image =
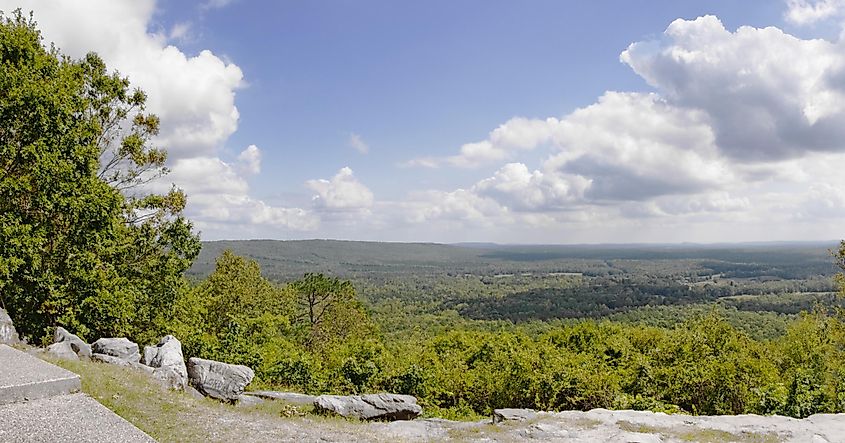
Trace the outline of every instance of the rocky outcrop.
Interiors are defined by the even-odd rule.
[[[254,371],[248,367],[241,365],[235,365],[193,357],[188,360],[187,368],[189,383],[204,395],[224,401],[235,402],[254,377]]]
[[[155,369],[135,361],[131,361],[110,355],[97,353],[96,352],[91,355],[91,360],[104,363],[131,368],[145,372],[152,375]]]
[[[54,344],[67,343],[78,357],[83,358],[90,358],[92,354],[92,349],[90,345],[85,342],[79,337],[69,332],[62,327],[57,327],[54,336]]]
[[[523,421],[532,419],[537,416],[537,412],[530,409],[518,409],[505,408],[501,409],[495,409],[492,418],[493,423],[499,423],[507,421]]]
[[[182,351],[181,344],[178,339],[171,335],[167,335],[161,339],[156,346],[145,346],[142,363],[153,368],[153,376],[158,379],[168,388],[178,390],[184,390],[187,385],[188,375]]]
[[[139,348],[137,344],[123,337],[119,338],[102,338],[96,341],[92,345],[92,353],[108,355],[130,362],[139,362],[140,358]]]
[[[344,417],[365,420],[382,420],[386,421],[403,420],[411,420],[417,417],[422,413],[422,409],[417,403],[416,398],[412,396],[382,393],[383,394],[371,394],[360,396],[347,396],[325,395],[318,396],[313,403],[316,412],[336,414]]]
[[[590,411],[536,412],[534,417],[526,420],[509,420],[492,426],[489,419],[476,422],[460,422],[437,419],[423,419],[385,423],[369,423],[369,433],[386,441],[439,441],[482,442],[627,442],[650,443],[719,442],[845,443],[845,414],[818,414],[802,419],[779,416],[738,415],[734,416],[694,416],[678,414],[671,415],[642,411],[594,409]]]
[[[4,309],[0,308],[0,343],[9,344],[16,344],[20,341],[12,320],[8,314]]]
[[[52,344],[46,348],[46,353],[51,356],[58,359],[67,360],[79,360],[77,353],[73,350],[69,342],[61,342]]]

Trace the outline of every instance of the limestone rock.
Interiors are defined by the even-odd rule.
[[[360,396],[346,396],[324,395],[318,396],[313,403],[316,411],[326,413],[333,413],[349,418],[355,418],[363,420],[411,420],[419,416],[422,412],[422,408],[418,405],[415,396],[382,393],[380,394],[371,394]]]
[[[537,415],[536,411],[529,409],[520,409],[505,408],[501,409],[495,409],[492,416],[493,423],[499,423],[507,421],[523,421],[535,418]]]
[[[243,392],[245,388],[252,380],[254,376],[254,371],[248,367],[241,365],[234,365],[193,357],[188,360],[187,370],[190,384],[206,396],[234,403]]]
[[[183,390],[187,385],[188,376],[180,341],[171,335],[167,335],[161,339],[156,346],[145,346],[142,363],[155,369],[153,375],[162,382],[168,389]]]
[[[62,327],[57,327],[54,336],[54,344],[63,343],[68,343],[75,354],[79,357],[86,358],[90,358],[92,353],[92,349],[90,345],[85,342],[76,335],[72,334]]]
[[[92,344],[92,353],[104,354],[119,358],[127,361],[137,363],[140,359],[139,348],[137,344],[123,337],[119,338],[101,338]]]
[[[15,344],[20,342],[19,337],[16,331],[12,321],[9,315],[4,309],[0,308],[0,343],[11,344]]]
[[[125,360],[121,358],[110,355],[97,353],[96,352],[91,355],[91,360],[103,363],[111,364],[119,366],[131,368],[145,372],[149,374],[153,374],[154,368],[141,364],[138,362]]]
[[[308,406],[313,404],[317,397],[315,396],[305,394],[289,392],[269,391],[251,391],[244,394],[267,400],[279,400],[298,406]]]
[[[49,345],[46,350],[47,354],[53,357],[64,360],[79,360],[77,353],[73,350],[69,342],[61,342]]]

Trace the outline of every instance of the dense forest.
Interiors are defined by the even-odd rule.
[[[183,211],[189,197],[177,189],[154,194],[145,185],[166,173],[167,152],[152,145],[159,126],[158,117],[145,112],[146,95],[107,67],[95,53],[76,61],[45,45],[33,20],[18,12],[0,20],[0,302],[30,342],[46,340],[59,325],[87,339],[123,335],[144,345],[170,333],[181,339],[185,354],[251,366],[256,371],[256,385],[316,393],[392,392],[415,395],[430,416],[469,418],[503,406],[548,409],[628,408],[700,414],[774,413],[803,417],[815,412],[845,412],[845,317],[838,297],[845,246],[830,244],[534,246],[403,244],[315,240],[283,242],[267,240],[203,243]]]

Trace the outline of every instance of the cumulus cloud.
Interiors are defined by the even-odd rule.
[[[811,24],[841,15],[845,9],[845,1],[841,0],[787,0],[787,9],[784,15],[787,21],[799,25],[806,25]]]
[[[473,186],[472,191],[479,195],[491,198],[506,208],[517,211],[537,211],[541,212],[566,209],[573,204],[582,201],[585,190],[590,186],[589,181],[580,176],[546,173],[536,170],[531,172],[526,165],[521,163],[510,163],[499,169],[492,177],[484,179]]]
[[[207,49],[191,57],[167,42],[185,37],[191,29],[187,23],[177,24],[167,33],[150,32],[157,4],[155,0],[93,0],[82,2],[69,2],[61,0],[34,0],[30,1],[0,0],[0,10],[9,11],[19,7],[32,11],[47,43],[54,42],[64,54],[78,59],[91,51],[97,52],[110,68],[129,78],[134,87],[139,87],[148,93],[147,110],[161,117],[161,132],[153,143],[168,150],[171,173],[155,185],[165,190],[172,183],[184,189],[189,196],[187,212],[200,224],[221,223],[263,224],[284,229],[313,229],[319,221],[304,209],[273,207],[249,195],[249,187],[240,173],[255,174],[260,171],[260,150],[253,145],[241,153],[235,168],[219,158],[226,142],[238,127],[239,113],[235,103],[235,96],[238,89],[244,86],[243,73],[236,64],[224,60]],[[214,1],[214,6],[223,6],[228,2]]]
[[[188,216],[201,222],[224,223],[232,225],[264,225],[281,228],[299,230],[312,230],[318,227],[319,219],[313,214],[303,209],[273,207],[262,201],[249,196],[249,185],[235,170],[232,166],[215,157],[195,157],[186,159],[179,159],[173,164],[172,173],[167,176],[168,180],[178,184],[182,184],[190,203],[187,209]]]
[[[256,174],[260,173],[261,167],[261,157],[262,155],[260,149],[255,145],[250,145],[238,155],[238,161],[241,169],[249,174]]]
[[[358,152],[362,154],[367,154],[369,151],[369,146],[362,138],[359,134],[353,133],[349,134],[348,142],[349,146],[356,150]]]
[[[694,221],[712,220],[757,223],[803,216],[835,217],[845,213],[845,201],[834,191],[845,185],[831,166],[845,161],[845,52],[842,43],[816,39],[800,39],[774,27],[727,30],[716,17],[707,16],[692,20],[677,20],[670,24],[661,39],[631,44],[619,57],[658,92],[606,92],[594,103],[559,118],[537,119],[514,118],[490,132],[485,140],[465,144],[455,156],[416,158],[409,164],[432,167],[476,167],[510,160],[489,177],[454,192],[440,192],[429,202],[430,210],[416,209],[423,219],[465,217],[496,217],[501,223],[521,223],[530,219],[548,226],[604,220],[668,219]],[[839,2],[795,2],[789,2],[794,22],[808,23],[838,14]],[[534,171],[522,162],[511,161],[522,153],[542,147],[550,153]],[[444,210],[444,199],[459,200],[461,212]]]
[[[500,217],[507,215],[507,210],[495,201],[479,195],[472,190],[458,189],[450,192],[436,191],[425,191],[413,193],[407,200],[398,204],[395,209],[399,209],[404,221],[417,224],[435,221],[453,221],[466,222],[471,225],[484,226],[490,226],[501,221]]]
[[[548,141],[551,136],[551,131],[559,122],[556,118],[551,118],[544,120],[529,119],[521,117],[515,117],[490,132],[487,140],[465,144],[460,147],[459,154],[445,157],[418,157],[405,162],[403,166],[415,166],[431,168],[435,168],[446,165],[462,168],[476,168],[510,158],[519,151],[531,150]]]
[[[176,47],[168,44],[166,35],[147,32],[156,9],[156,2],[152,0],[123,1],[97,0],[82,2],[67,2],[59,0],[36,0],[22,4],[18,1],[2,0],[0,5],[5,11],[20,6],[33,11],[47,42],[56,42],[63,53],[78,58],[91,51],[97,52],[111,68],[130,78],[132,84],[148,92],[148,110],[159,115],[162,123],[161,134],[157,142],[168,149],[172,159],[214,154],[237,128],[239,115],[235,102],[235,93],[243,84],[243,73],[237,65],[226,62],[210,51],[204,50],[194,56],[188,56]]]
[[[373,193],[363,184],[356,179],[352,170],[348,167],[343,167],[331,180],[321,179],[307,181],[306,186],[316,193],[312,199],[314,206],[319,210],[332,212],[337,211],[365,211],[372,207],[374,199]]]
[[[655,88],[673,105],[705,112],[714,131],[717,145],[725,155],[741,161],[768,161],[801,156],[808,151],[845,151],[845,83],[837,79],[844,78],[845,54],[841,45],[823,40],[802,40],[773,27],[761,29],[743,26],[734,32],[729,32],[715,16],[705,16],[691,21],[678,19],[667,28],[662,41],[634,43],[621,55],[621,59]]]

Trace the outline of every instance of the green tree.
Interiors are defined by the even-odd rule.
[[[181,275],[199,252],[200,243],[183,214],[185,195],[175,189],[165,195],[146,192],[143,185],[167,172],[164,166],[165,152],[150,145],[158,129],[158,117],[144,113],[145,93],[130,88],[129,80],[109,71],[96,53],[77,61],[61,55],[55,47],[45,48],[34,20],[17,11],[10,16],[0,15],[0,192],[0,295],[22,333],[32,338],[44,337],[54,325],[64,325],[83,336],[121,334],[137,338],[156,335],[179,292],[186,288]]]
[[[186,355],[222,360],[233,363],[250,365],[260,375],[266,375],[282,356],[292,351],[293,345],[288,338],[290,334],[291,297],[286,289],[277,286],[261,276],[260,269],[256,262],[236,255],[227,250],[217,258],[215,272],[177,301],[174,306],[175,314],[169,328],[182,340]]]
[[[289,286],[294,295],[296,311],[294,319],[302,335],[304,344],[310,349],[317,350],[335,341],[346,341],[365,336],[373,331],[373,324],[357,297],[354,287],[350,281],[346,281],[316,273],[308,273],[303,279],[293,282]]]

